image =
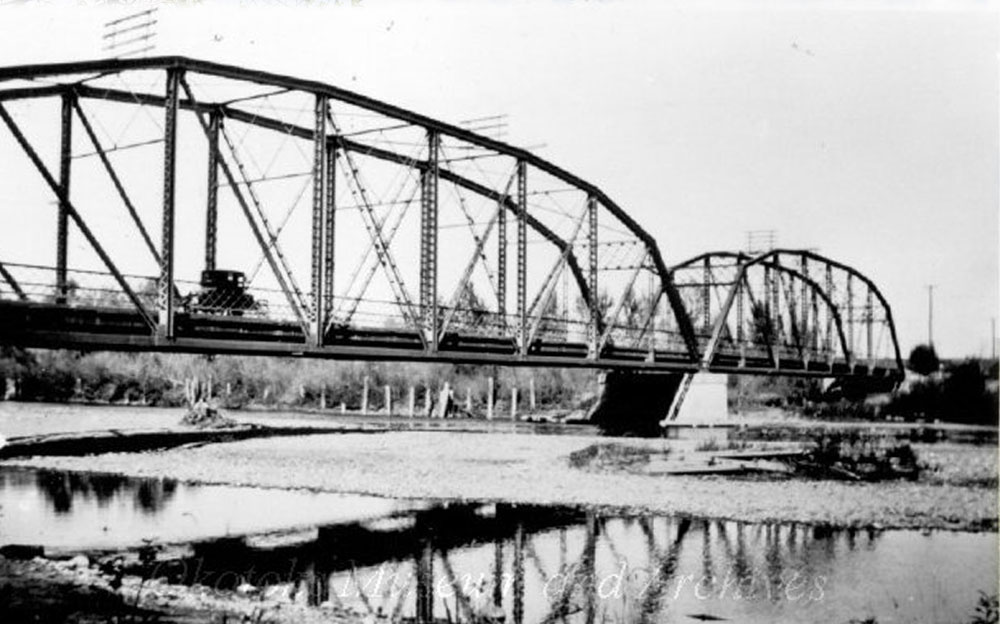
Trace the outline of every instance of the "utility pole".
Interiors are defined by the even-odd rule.
[[[997,359],[996,350],[997,341],[996,336],[996,317],[991,317],[991,360],[994,361]]]
[[[927,285],[928,293],[928,344],[930,347],[934,347],[933,336],[933,293],[934,285]]]

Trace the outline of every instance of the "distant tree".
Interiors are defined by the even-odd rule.
[[[940,361],[933,346],[922,344],[913,348],[909,356],[908,363],[909,369],[921,375],[927,375],[937,371],[940,366]]]

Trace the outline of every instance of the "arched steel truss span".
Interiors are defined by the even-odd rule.
[[[800,282],[836,330],[836,341],[802,319],[788,323],[768,305],[783,305],[780,296],[750,310],[763,320],[747,335],[741,322],[727,324],[730,304],[709,333],[697,322],[712,315],[711,300],[701,312],[688,302],[691,283],[675,283],[691,266],[668,267],[654,239],[601,189],[527,150],[372,98],[322,83],[182,57],[159,57],[0,68],[1,210],[50,210],[50,214],[19,221],[0,236],[0,341],[19,344],[200,352],[298,354],[315,357],[479,362],[693,371],[702,369],[872,376],[893,375],[898,368],[869,350],[862,362],[854,346],[854,319],[831,290],[786,266],[779,254],[740,262],[741,277],[728,304],[755,296],[750,284],[758,272]],[[889,308],[870,281],[848,271],[879,304],[891,329]],[[793,351],[781,340],[798,337]]]
[[[799,366],[806,370],[853,370],[860,366],[868,370],[890,370],[897,376],[902,374],[903,366],[891,309],[884,296],[871,280],[856,269],[808,250],[776,249],[755,255],[738,252],[718,252],[704,253],[672,267],[675,284],[684,295],[685,305],[695,326],[703,365],[722,365],[736,361],[738,367],[771,367],[777,371]]]

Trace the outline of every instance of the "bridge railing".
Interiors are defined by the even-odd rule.
[[[8,275],[0,281],[0,300],[42,304],[60,304],[77,307],[91,307],[121,309],[134,309],[134,305],[109,272],[68,268],[62,281],[56,268],[30,264],[2,263]],[[150,308],[155,308],[157,297],[156,279],[148,276],[125,274],[122,276],[142,302]]]

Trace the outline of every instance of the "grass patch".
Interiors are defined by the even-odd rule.
[[[580,469],[599,470],[613,469],[624,470],[634,470],[648,464],[653,451],[646,448],[639,448],[619,443],[596,443],[569,454],[569,463],[571,467]],[[666,454],[668,450],[657,452],[661,454]]]
[[[710,438],[705,440],[700,441],[695,447],[695,452],[731,451],[746,450],[757,447],[755,445],[743,440],[738,440],[732,439],[722,442],[715,438]]]
[[[808,474],[815,476],[871,481],[905,478],[915,480],[923,467],[909,443],[901,442],[887,436],[864,432],[849,430],[847,431],[819,432],[814,435],[811,448],[805,460],[797,462],[797,468]]]

